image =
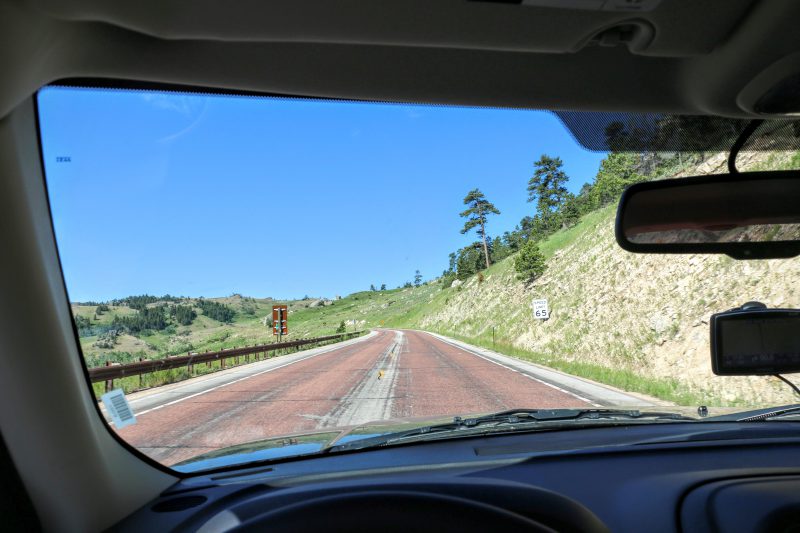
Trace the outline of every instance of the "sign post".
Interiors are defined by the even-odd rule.
[[[287,305],[277,305],[273,307],[272,315],[273,327],[273,335],[278,335],[278,342],[281,342],[282,336],[288,334],[288,324],[287,320],[288,316],[288,309]]]
[[[550,312],[547,299],[534,299],[532,302],[533,318],[541,320],[548,320]]]

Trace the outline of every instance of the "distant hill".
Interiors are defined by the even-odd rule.
[[[141,331],[130,331],[123,326],[125,319],[139,315],[140,311],[127,305],[111,305],[94,302],[90,305],[73,304],[72,309],[78,323],[82,350],[89,366],[103,365],[106,361],[126,362],[142,358],[156,358],[202,351],[266,343],[275,341],[270,324],[273,304],[287,304],[289,311],[289,339],[308,338],[334,334],[343,322],[347,331],[378,327],[388,324],[406,324],[427,297],[435,293],[439,286],[424,285],[419,288],[359,292],[337,300],[328,300],[313,298],[285,301],[252,298],[240,295],[204,299],[224,306],[235,312],[230,322],[221,321],[207,316],[201,306],[201,300],[196,298],[177,298],[149,301],[144,305],[148,310],[160,309],[166,320],[164,329],[145,329]],[[191,324],[183,325],[171,314],[171,307],[189,307],[196,315]],[[97,309],[102,305],[108,306],[106,311]]]

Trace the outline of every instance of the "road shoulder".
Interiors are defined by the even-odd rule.
[[[479,347],[436,333],[420,330],[414,330],[432,336],[444,342],[507,368],[524,374],[531,378],[584,399],[599,407],[641,407],[668,406],[673,404],[656,398],[641,394],[628,392],[584,378],[564,373],[557,370],[502,354],[494,351]]]

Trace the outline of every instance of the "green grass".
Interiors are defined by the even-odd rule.
[[[584,215],[576,225],[568,229],[559,231],[550,236],[540,243],[539,247],[546,258],[552,257],[556,251],[564,249],[574,243],[578,238],[608,219],[609,215],[616,210],[616,205],[610,205]]]
[[[750,171],[768,171],[783,170],[800,169],[800,151],[794,153],[791,157],[785,160],[785,156],[779,153],[772,154],[765,160],[749,167],[745,170]]]

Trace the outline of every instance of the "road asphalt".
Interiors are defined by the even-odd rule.
[[[138,421],[117,431],[122,438],[152,458],[169,465],[212,450],[267,438],[323,429],[347,427],[377,420],[493,412],[513,408],[543,408],[613,406],[627,407],[653,405],[647,400],[579,378],[430,333],[406,330],[378,330],[361,338],[250,364],[171,385],[129,395],[128,399]]]

